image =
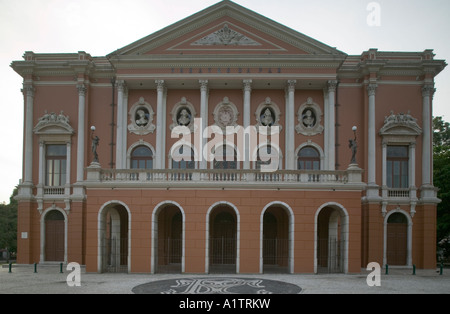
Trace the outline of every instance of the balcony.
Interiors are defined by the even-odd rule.
[[[144,187],[167,188],[265,188],[271,189],[275,188],[320,189],[350,189],[363,190],[365,185],[361,180],[362,170],[356,167],[338,171],[301,171],[282,170],[266,173],[256,170],[246,170],[176,169],[157,170],[129,169],[103,169],[98,165],[91,165],[87,170],[87,179],[85,183],[86,187],[130,187],[137,188]]]

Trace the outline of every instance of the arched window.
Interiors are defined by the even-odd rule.
[[[318,151],[314,148],[310,146],[306,146],[299,151],[297,157],[297,169],[300,170],[320,170],[320,155]]]
[[[174,150],[172,158],[172,169],[195,169],[195,157],[193,149],[187,146],[182,145],[178,148]]]
[[[272,161],[271,159],[267,160],[270,155],[271,157],[272,151],[272,146],[269,145],[258,149],[257,155],[256,168],[258,170],[262,169],[261,168],[261,166],[266,165],[270,165]],[[260,157],[263,156],[263,158]]]
[[[237,169],[237,155],[236,150],[231,146],[227,145],[223,145],[219,147],[215,150],[214,170],[215,169]]]
[[[132,151],[131,156],[131,169],[153,169],[153,155],[152,151],[149,147],[145,146],[138,146]]]

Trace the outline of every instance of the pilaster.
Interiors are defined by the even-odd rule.
[[[379,188],[376,182],[376,141],[375,118],[376,107],[375,96],[377,88],[377,84],[372,82],[367,87],[368,99],[369,103],[368,108],[368,161],[367,166],[368,178],[367,180],[368,184],[366,193],[368,200],[373,199],[379,199]]]

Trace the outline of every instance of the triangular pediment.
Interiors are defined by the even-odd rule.
[[[109,55],[112,59],[116,56],[128,57],[152,55],[197,55],[222,53],[227,54],[232,53],[294,55],[323,55],[345,56],[346,54],[263,16],[228,0],[224,0],[210,7],[116,51]]]

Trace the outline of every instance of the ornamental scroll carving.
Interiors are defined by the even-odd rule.
[[[202,38],[191,44],[193,46],[210,46],[215,45],[236,46],[260,46],[261,44],[255,41],[240,33],[229,28],[229,27],[226,23],[223,28],[213,33]]]

